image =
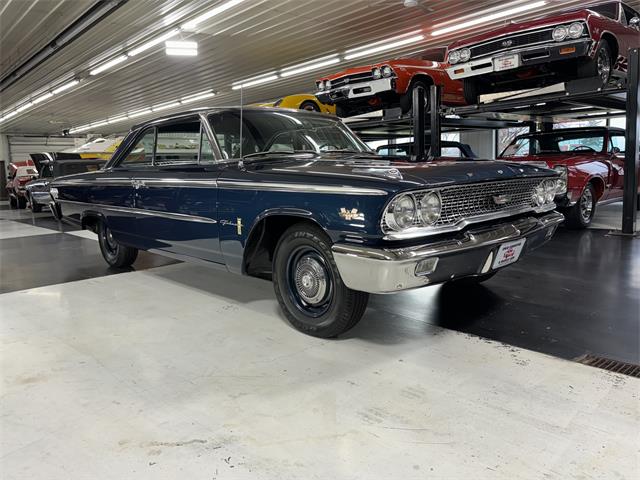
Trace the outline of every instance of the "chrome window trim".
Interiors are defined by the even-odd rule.
[[[218,187],[224,189],[237,189],[275,191],[283,192],[335,194],[352,195],[386,196],[390,193],[384,190],[354,187],[344,186],[318,185],[313,185],[293,183],[259,182],[227,180],[218,180]]]
[[[152,216],[170,219],[200,223],[218,224],[217,220],[206,217],[177,213],[167,212],[163,212],[126,207],[103,204],[57,199],[57,203],[85,206],[89,206],[99,210],[105,210],[124,213],[129,213],[137,215]]]

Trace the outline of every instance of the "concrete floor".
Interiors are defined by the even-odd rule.
[[[433,308],[418,292],[433,296],[438,286],[397,296],[375,297],[360,324],[342,340],[326,341],[304,336],[287,325],[279,310],[270,283],[185,264],[154,266],[153,260],[142,270],[116,274],[91,273],[94,277],[0,294],[0,413],[0,478],[5,479],[373,479],[626,479],[639,478],[640,380],[604,371],[431,324],[410,307]],[[8,242],[35,240],[40,233],[8,223],[0,223]],[[83,251],[91,249],[91,234],[59,233],[81,243]]]

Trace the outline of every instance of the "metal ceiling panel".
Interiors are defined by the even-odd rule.
[[[84,78],[80,86],[52,98],[0,125],[1,130],[16,133],[59,133],[64,129],[105,119],[125,112],[160,104],[209,89],[217,90],[218,96],[188,106],[193,107],[239,104],[240,94],[230,88],[233,82],[295,64],[420,29],[425,33],[425,40],[418,44],[330,66],[323,70],[302,74],[244,90],[243,103],[262,101],[294,93],[312,91],[317,76],[353,65],[365,64],[447,43],[465,34],[458,32],[440,37],[431,37],[428,33],[440,24],[476,14],[484,9],[504,6],[504,2],[497,0],[443,0],[423,1],[419,7],[405,8],[402,0],[248,0],[207,21],[197,33],[182,33],[183,38],[198,41],[198,57],[168,57],[161,46],[134,57],[112,69],[94,77]],[[0,109],[4,109],[65,76],[86,76],[89,68],[169,29],[216,5],[222,4],[224,0],[135,0],[127,3],[76,41],[5,91],[0,99]],[[100,133],[121,132],[146,118],[140,117],[130,121],[100,127]],[[551,1],[535,15],[585,3],[577,1]],[[0,25],[5,14],[16,15],[15,7],[7,6],[0,14]],[[519,20],[532,16],[526,13],[509,20]],[[477,29],[489,29],[504,21],[500,21]],[[640,8],[640,0],[628,2],[636,8]],[[5,63],[5,48],[0,48],[0,57]]]

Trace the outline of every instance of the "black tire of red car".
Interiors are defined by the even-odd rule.
[[[131,266],[137,258],[138,253],[138,249],[120,244],[113,237],[109,229],[104,222],[99,222],[98,227],[98,238],[101,252],[105,260],[111,267],[120,268],[125,268]]]
[[[474,286],[489,280],[499,272],[495,271],[489,273],[471,277],[466,277],[454,280],[447,282],[448,286],[449,285],[464,287]]]
[[[25,197],[23,196],[16,196],[17,200],[17,205],[19,209],[25,209],[27,205],[27,202]]]
[[[613,69],[613,64],[614,60],[612,54],[612,48],[606,40],[602,40],[593,59],[588,59],[578,65],[578,74],[579,78],[586,78],[599,77],[603,85],[607,85],[609,83]]]
[[[471,78],[463,79],[463,94],[465,102],[469,105],[474,105],[478,103],[480,94],[480,88],[477,80]]]
[[[596,204],[597,200],[595,190],[592,184],[588,184],[574,206],[563,211],[565,218],[565,225],[571,229],[583,229],[588,227],[592,222],[596,209]]]
[[[17,200],[15,196],[10,195],[9,198],[9,203],[11,208],[17,208],[18,206]]]
[[[299,108],[299,109],[303,110],[319,112],[321,111],[319,106],[316,102],[309,100],[305,100],[307,101],[302,102]]]
[[[281,237],[276,247],[273,263],[273,281],[276,297],[287,319],[298,331],[321,338],[333,338],[348,331],[358,323],[366,309],[369,294],[352,290],[345,286],[341,278],[332,254],[329,239],[321,229],[307,223],[299,223],[289,228]]]
[[[411,113],[413,106],[413,92],[417,87],[421,87],[425,90],[426,98],[426,106],[425,111],[429,112],[430,104],[430,92],[429,85],[431,85],[426,82],[421,80],[413,81],[405,94],[401,95],[400,100],[400,107],[403,114]]]
[[[30,195],[28,201],[30,208],[31,209],[33,213],[40,213],[42,210],[42,205],[38,204]]]
[[[351,112],[349,108],[342,104],[336,104],[336,115],[340,118],[345,118],[351,116]]]

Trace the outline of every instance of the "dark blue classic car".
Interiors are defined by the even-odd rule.
[[[278,300],[291,324],[304,332],[321,337],[334,337],[354,326],[365,311],[369,293],[390,293],[449,281],[480,282],[549,240],[564,217],[553,211],[557,173],[543,168],[500,162],[448,161],[416,163],[388,160],[373,153],[339,119],[312,112],[260,108],[208,110],[170,116],[134,127],[103,171],[57,178],[50,191],[63,216],[97,232],[101,251],[109,266],[124,267],[134,263],[139,248],[182,259],[196,259],[232,272],[272,279]]]

